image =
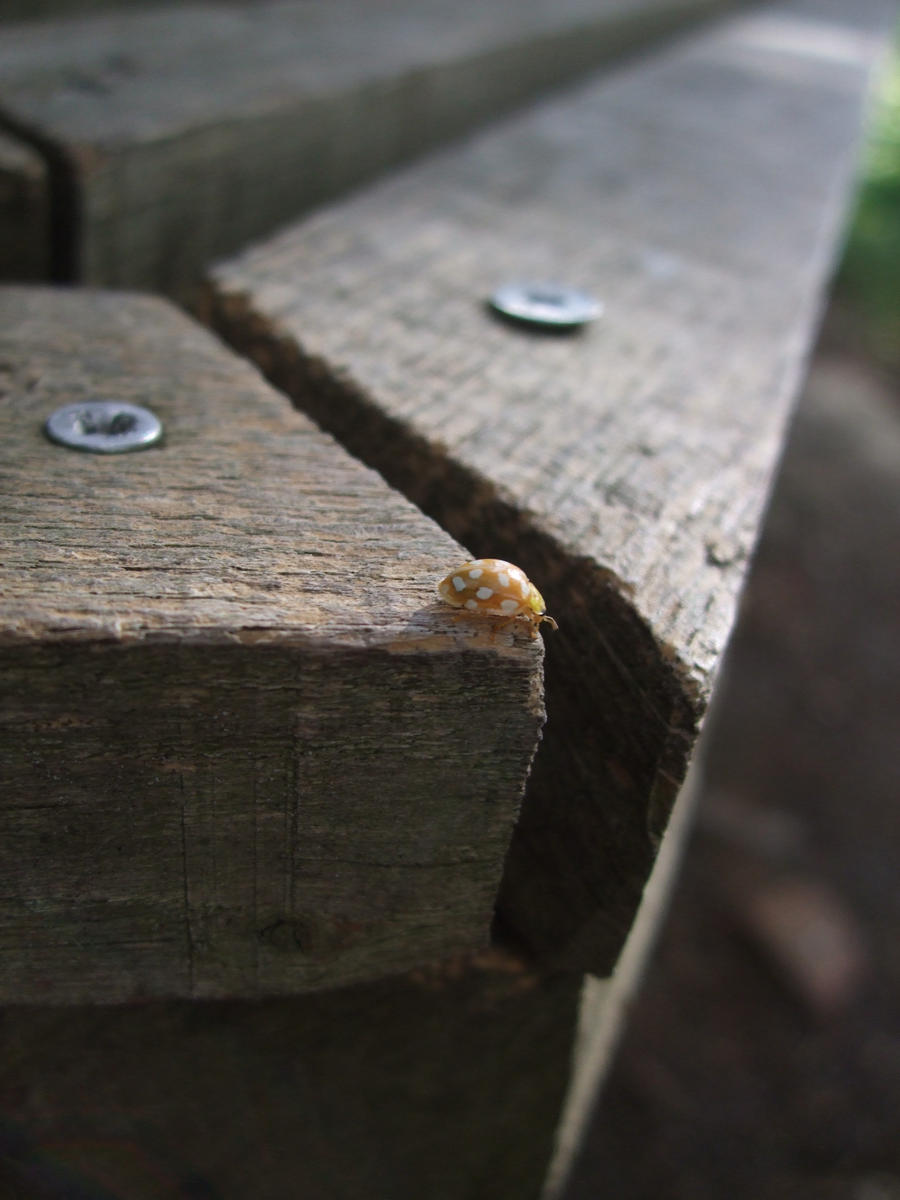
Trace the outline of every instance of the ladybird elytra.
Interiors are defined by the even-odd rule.
[[[512,619],[521,617],[529,621],[534,632],[542,622],[549,623],[554,630],[558,628],[555,620],[546,613],[546,605],[539,591],[519,567],[500,559],[484,558],[463,563],[438,584],[438,592],[441,598],[450,605],[473,612]]]

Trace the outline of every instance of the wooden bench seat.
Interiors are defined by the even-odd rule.
[[[193,4],[96,13],[0,28],[0,122],[29,138],[54,166],[54,187],[67,214],[66,229],[57,226],[51,268],[53,279],[185,293],[214,256],[227,253],[385,168],[489,120],[540,90],[559,83],[651,38],[725,5],[725,0],[576,0],[465,0],[452,6],[437,0],[374,4],[367,0],[266,0],[262,3]]]

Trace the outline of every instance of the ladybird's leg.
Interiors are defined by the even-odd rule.
[[[475,622],[483,619],[483,617],[477,613],[465,608],[465,606],[452,606],[452,608],[448,605],[448,610],[447,617],[455,623],[468,620],[469,623],[473,623],[473,617]]]
[[[520,614],[513,614],[510,616],[495,614],[492,617],[492,629],[490,641],[493,641],[499,633],[507,629],[515,623]]]

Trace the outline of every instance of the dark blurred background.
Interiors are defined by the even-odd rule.
[[[565,1200],[900,1200],[900,56],[895,51],[877,95],[858,204],[831,303],[774,493],[709,731],[706,783],[673,903]]]

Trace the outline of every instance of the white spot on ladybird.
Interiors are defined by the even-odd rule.
[[[529,595],[530,587],[527,580],[524,576],[520,582],[520,592],[523,599],[527,599]]]
[[[468,573],[470,579],[475,580],[481,577],[483,573],[483,569],[480,567],[475,567],[470,569]]]
[[[502,570],[497,577],[500,584],[505,590],[510,587],[510,577],[508,573]]]
[[[488,600],[493,594],[493,589],[486,586],[483,586],[477,589],[476,595],[479,600]]]
[[[466,608],[472,610],[477,610],[479,606],[476,600],[469,598],[471,599],[466,600],[465,605]]]
[[[505,598],[500,603],[500,609],[505,614],[511,614],[517,612],[519,608],[519,602],[511,598]]]
[[[455,575],[452,579],[452,583],[457,592],[463,591],[466,586],[465,582],[461,576]]]

